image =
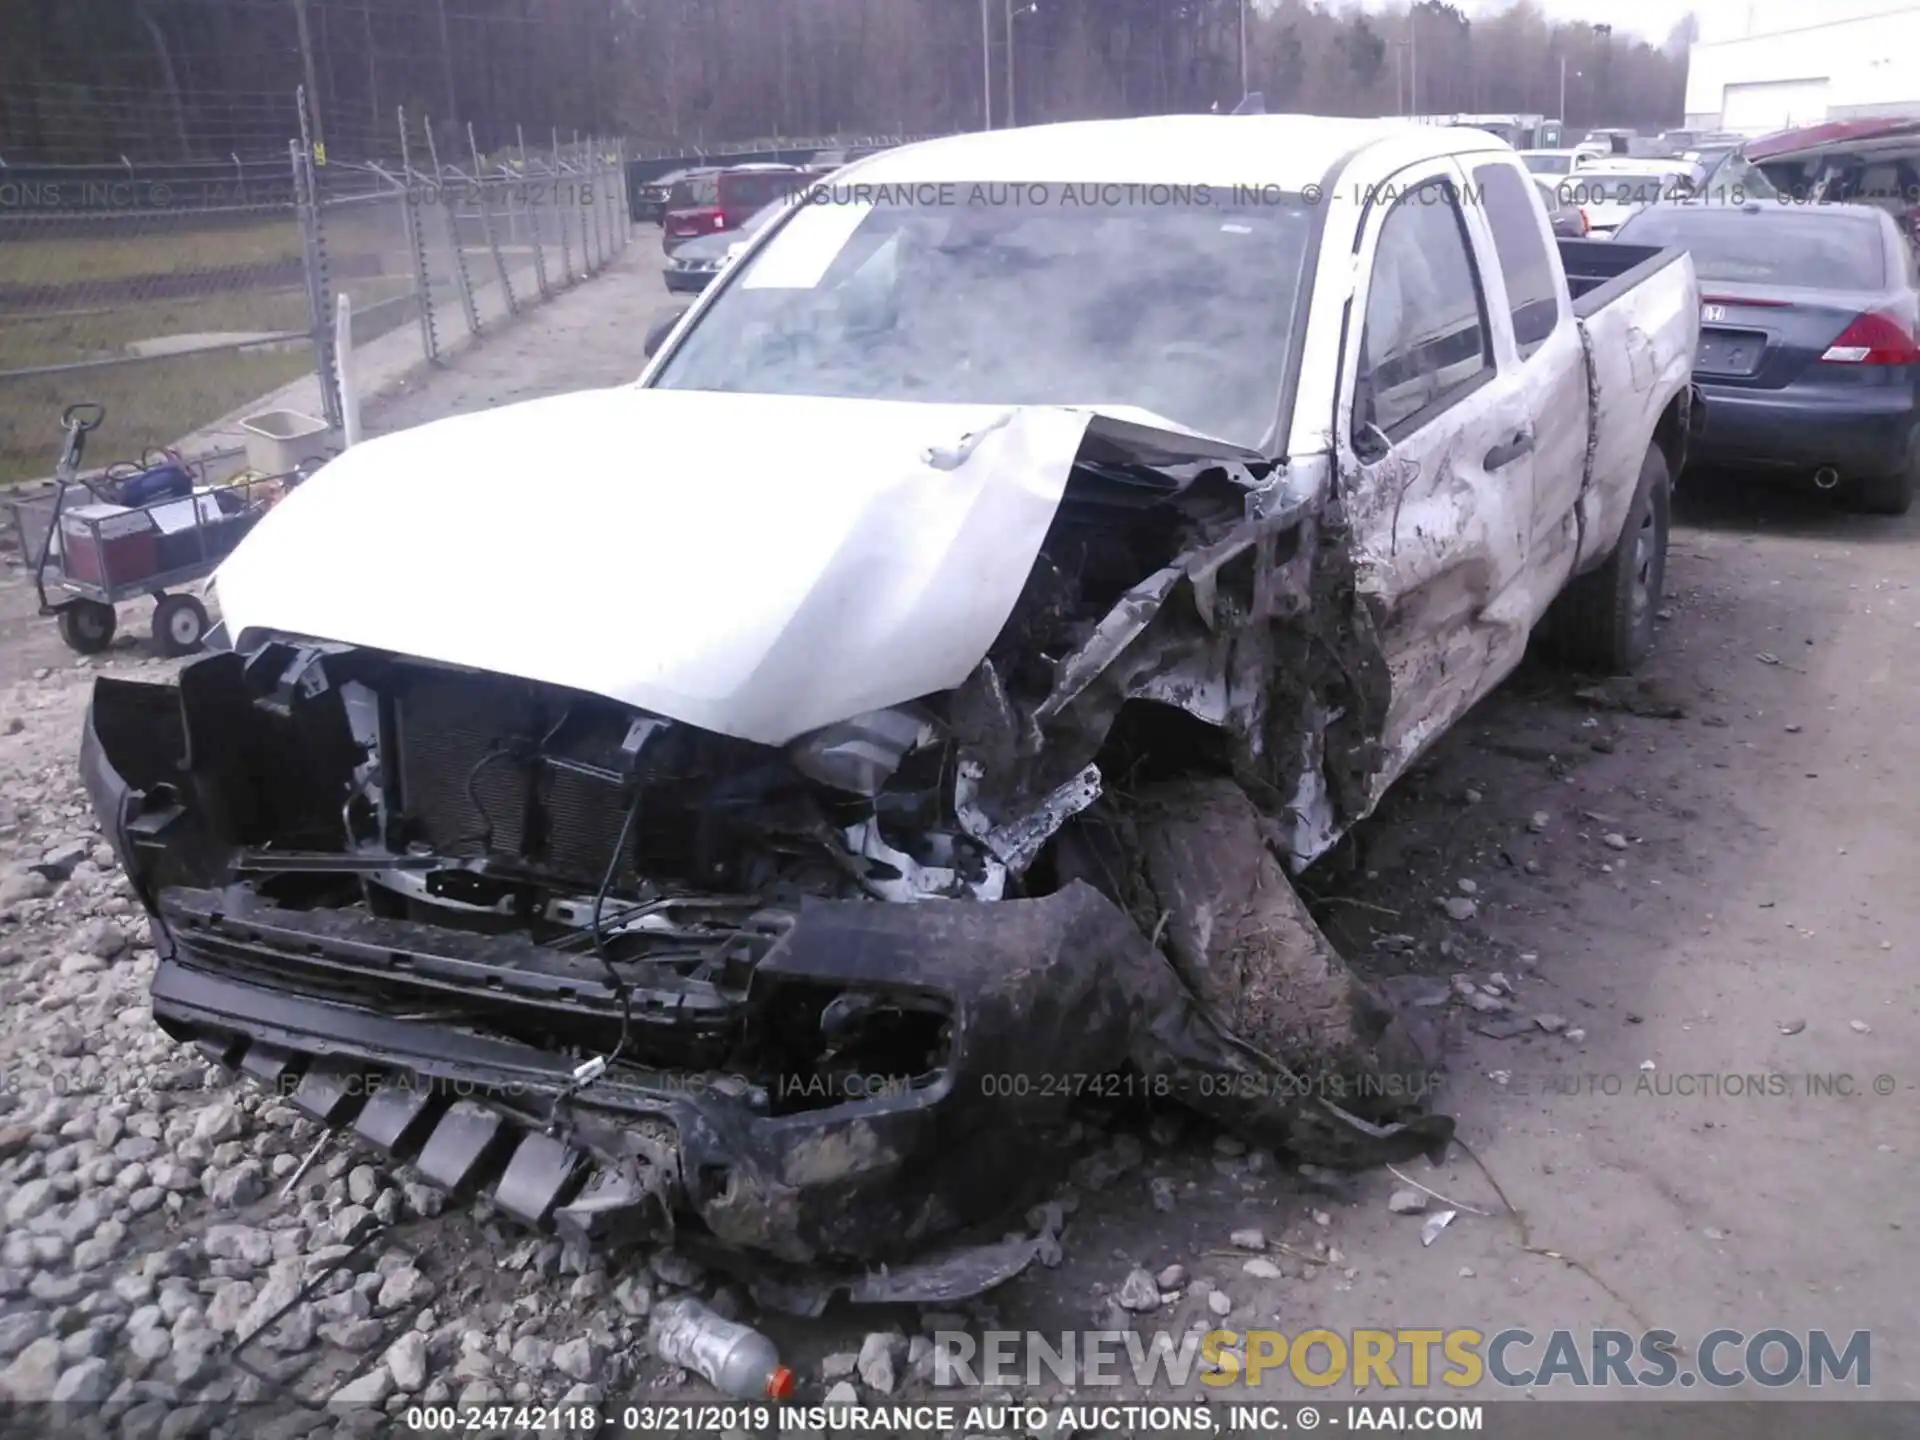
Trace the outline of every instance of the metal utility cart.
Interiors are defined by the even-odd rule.
[[[52,493],[11,502],[22,555],[32,566],[41,615],[55,615],[63,642],[81,655],[103,652],[116,636],[118,604],[146,595],[154,598],[153,637],[162,654],[179,656],[198,649],[211,623],[204,605],[191,594],[169,593],[208,577],[259,519],[303,473],[265,477],[247,473],[216,485],[205,484],[207,462],[174,462],[186,475],[162,497],[146,500],[133,478],[116,484],[111,474],[86,480],[79,474],[87,437],[104,421],[104,406],[85,402],[68,408],[63,417],[65,441]]]

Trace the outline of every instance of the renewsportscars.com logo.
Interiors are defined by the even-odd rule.
[[[1685,1348],[1674,1331],[1550,1331],[1399,1328],[1285,1332],[1268,1329],[1174,1333],[1128,1331],[935,1333],[931,1375],[935,1386],[1010,1387],[1047,1385],[1188,1387],[1194,1383],[1217,1390],[1292,1382],[1311,1388],[1418,1389],[1437,1384],[1464,1391],[1490,1382],[1504,1388],[1732,1388],[1750,1384],[1771,1388],[1845,1386],[1863,1390],[1871,1386],[1871,1331],[1854,1331],[1842,1340],[1823,1331],[1715,1329]]]

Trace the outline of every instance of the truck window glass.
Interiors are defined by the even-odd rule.
[[[1129,406],[1217,438],[1255,447],[1268,441],[1287,384],[1292,332],[1302,316],[1303,266],[1319,208],[1303,200],[1241,202],[1225,189],[1099,185],[981,185],[884,188],[804,205],[743,266],[666,358],[651,383],[666,388],[985,404]]]
[[[1435,179],[1398,198],[1384,220],[1369,282],[1353,426],[1356,436],[1370,424],[1394,440],[1410,432],[1471,391],[1492,369],[1484,304],[1466,230],[1452,185]]]
[[[1474,178],[1506,283],[1515,341],[1522,356],[1530,355],[1553,331],[1559,322],[1559,288],[1538,218],[1538,208],[1527,192],[1532,183],[1509,165],[1493,163],[1476,167]]]

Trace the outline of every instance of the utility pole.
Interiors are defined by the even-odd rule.
[[[1410,7],[1408,14],[1409,30],[1409,114],[1416,115],[1420,114],[1417,99],[1418,54],[1417,45],[1417,19],[1418,3]]]
[[[1563,53],[1559,61],[1559,106],[1557,117],[1564,122],[1566,117],[1567,58]]]
[[[325,144],[316,66],[309,19],[307,0],[294,0],[299,43],[304,66],[306,103],[316,163],[324,163]]]
[[[1015,17],[1014,0],[1005,0],[1006,86],[1005,125],[1010,128],[1014,127],[1016,110],[1015,79],[1014,22]]]
[[[446,124],[458,128],[458,112],[449,23],[445,0],[437,0],[438,21],[446,103]]]
[[[1015,0],[1005,0],[1006,64],[1006,92],[1005,125],[1012,128],[1015,124],[1016,97],[1015,86],[1015,20],[1020,16],[1039,12],[1038,0],[1026,0],[1016,6]]]
[[[1247,0],[1240,0],[1239,9],[1239,44],[1240,80],[1243,102],[1249,93],[1248,43],[1247,24]]]
[[[990,0],[981,0],[983,129],[989,130],[993,129],[992,102]]]

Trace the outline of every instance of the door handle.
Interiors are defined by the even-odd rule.
[[[1533,436],[1528,430],[1515,433],[1507,442],[1497,445],[1488,451],[1483,461],[1483,468],[1489,471],[1498,471],[1533,451]]]

